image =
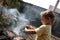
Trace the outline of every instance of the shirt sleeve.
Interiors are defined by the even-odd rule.
[[[36,34],[41,35],[42,34],[44,30],[44,26],[40,26],[40,27],[35,29]]]

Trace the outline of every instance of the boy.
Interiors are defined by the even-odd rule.
[[[51,40],[51,27],[54,20],[54,16],[52,11],[50,10],[46,10],[48,11],[45,11],[40,14],[41,18],[42,25],[38,28],[31,29],[34,27],[30,26],[30,29],[26,28],[25,27],[25,32],[28,33],[35,34],[36,32],[36,36],[35,40]]]

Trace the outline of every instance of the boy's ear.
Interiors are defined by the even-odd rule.
[[[48,20],[51,21],[51,18],[49,16]]]

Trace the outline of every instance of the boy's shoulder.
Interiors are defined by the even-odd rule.
[[[42,28],[51,27],[51,25],[42,25],[38,28]]]

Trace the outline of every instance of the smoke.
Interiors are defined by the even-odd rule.
[[[27,40],[34,40],[35,35],[25,33],[24,30],[26,26],[30,24],[30,21],[27,19],[26,18],[27,16],[26,15],[22,13],[22,14],[19,13],[17,9],[9,9],[8,11],[9,15],[13,15],[9,17],[14,19],[12,20],[16,21],[11,23],[13,23],[11,27],[12,31],[17,35],[26,39]],[[13,16],[13,17],[12,18],[12,16]]]
[[[27,37],[27,34],[25,33],[24,32],[25,27],[30,24],[29,20],[27,19],[26,18],[25,14],[20,14],[17,9],[8,9],[8,13],[9,17],[12,21],[12,23],[11,27],[9,27],[16,35],[21,36],[25,38]]]
[[[30,37],[27,37],[31,35],[26,34],[24,31],[25,27],[30,24],[30,22],[27,18],[26,20],[26,15],[24,14],[19,13],[19,11],[18,10],[14,8],[15,9],[8,9],[2,6],[1,5],[0,9],[1,7],[0,12],[4,12],[2,13],[6,15],[8,19],[7,20],[9,24],[10,25],[6,27],[8,28],[5,27],[6,30],[10,30],[14,32],[17,36],[20,36],[26,39]]]

